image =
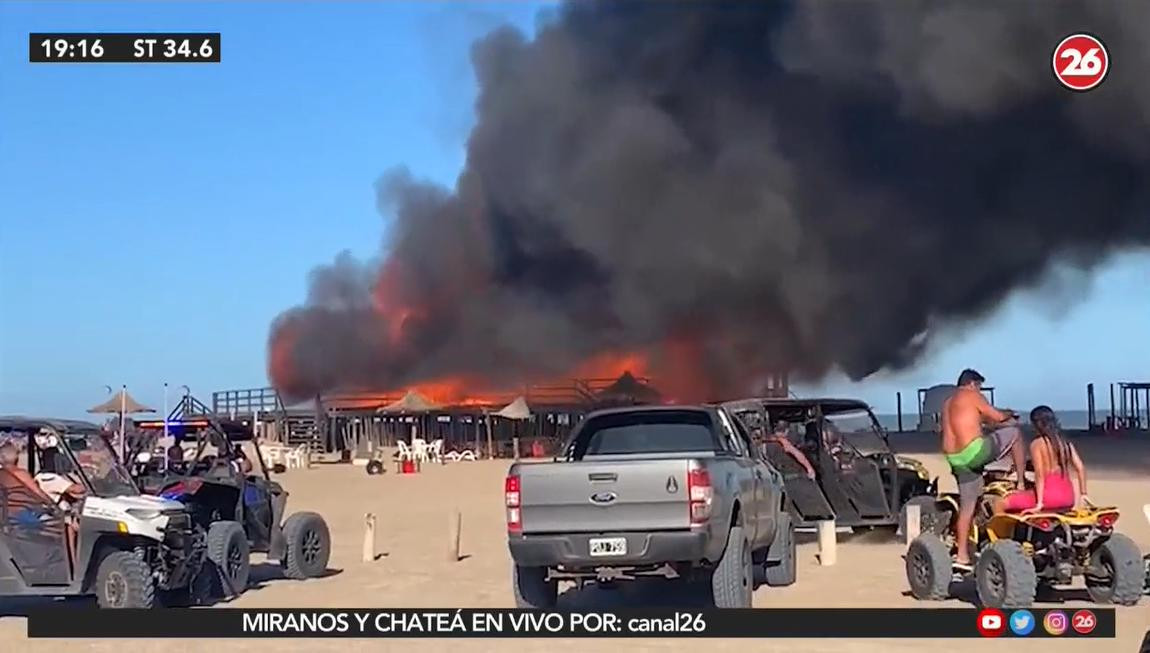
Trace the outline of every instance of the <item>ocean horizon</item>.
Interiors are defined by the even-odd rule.
[[[1084,430],[1089,428],[1089,412],[1085,410],[1055,410],[1061,425],[1064,429]],[[899,419],[897,413],[876,413],[876,417],[885,429],[892,432],[898,431]],[[916,411],[902,413],[902,424],[904,432],[917,430],[919,417]],[[1096,411],[1095,420],[1104,421],[1109,415],[1109,409]],[[1029,423],[1028,416],[1024,413],[1022,416],[1025,423]]]

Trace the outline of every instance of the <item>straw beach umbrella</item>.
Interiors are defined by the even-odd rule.
[[[493,415],[518,422],[530,419],[532,414],[524,396],[519,396],[509,404],[498,411],[494,412]],[[518,460],[520,456],[520,436],[518,424],[513,427],[513,446],[515,459]]]
[[[402,398],[378,409],[378,413],[394,415],[425,415],[431,411],[438,410],[440,406],[421,394],[413,390],[409,390]],[[413,435],[409,440],[414,439]]]
[[[120,391],[104,402],[90,408],[87,412],[91,414],[102,414],[119,415],[119,453],[122,461],[126,453],[126,433],[125,422],[127,414],[154,413],[153,409],[142,404],[130,396],[126,390],[126,386],[122,386]]]

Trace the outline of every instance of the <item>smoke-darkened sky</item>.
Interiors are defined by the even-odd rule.
[[[314,271],[309,296],[272,325],[272,381],[295,396],[342,387],[392,388],[452,375],[510,383],[558,375],[600,352],[646,351],[653,372],[689,376],[701,399],[744,392],[764,371],[782,369],[812,380],[837,369],[854,378],[911,365],[938,328],[984,317],[1014,291],[1037,284],[1055,264],[1088,270],[1119,250],[1150,244],[1146,183],[1150,169],[1150,90],[1142,81],[1150,65],[1147,3],[1049,2],[656,3],[583,1],[567,5],[530,41],[511,28],[497,30],[473,45],[473,64],[480,88],[465,166],[454,188],[429,187],[396,171],[379,182],[380,206],[397,220],[377,266],[343,260]],[[1115,64],[1104,85],[1076,95],[1059,87],[1050,70],[1051,50],[1061,38],[1078,30],[1102,35]]]

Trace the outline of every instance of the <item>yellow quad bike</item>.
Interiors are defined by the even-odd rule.
[[[1023,608],[1033,604],[1039,585],[1065,585],[1082,575],[1091,600],[1105,604],[1136,605],[1142,596],[1146,582],[1146,565],[1138,546],[1128,537],[1113,530],[1119,515],[1118,508],[1093,506],[1057,512],[994,515],[994,503],[1015,488],[1003,471],[988,471],[986,487],[975,518],[970,538],[975,559],[973,574],[979,601],[985,608]],[[942,600],[948,598],[950,585],[954,577],[952,558],[955,548],[958,495],[948,494],[939,497],[930,526],[909,545],[905,558],[907,576],[913,597],[922,600]]]

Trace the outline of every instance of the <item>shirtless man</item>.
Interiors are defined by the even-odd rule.
[[[0,444],[0,485],[9,489],[22,488],[44,502],[50,505],[55,505],[55,501],[47,494],[27,471],[19,467],[19,453],[16,447],[10,443]]]
[[[983,471],[990,464],[1011,455],[1014,471],[1020,484],[1025,470],[1025,453],[1020,429],[1016,425],[1014,412],[992,407],[980,391],[985,378],[974,369],[966,369],[960,375],[955,393],[943,403],[941,420],[943,452],[958,482],[960,507],[957,523],[957,549],[955,568],[970,571],[969,537],[977,505],[984,488]],[[983,425],[997,427],[993,432],[983,434]]]

